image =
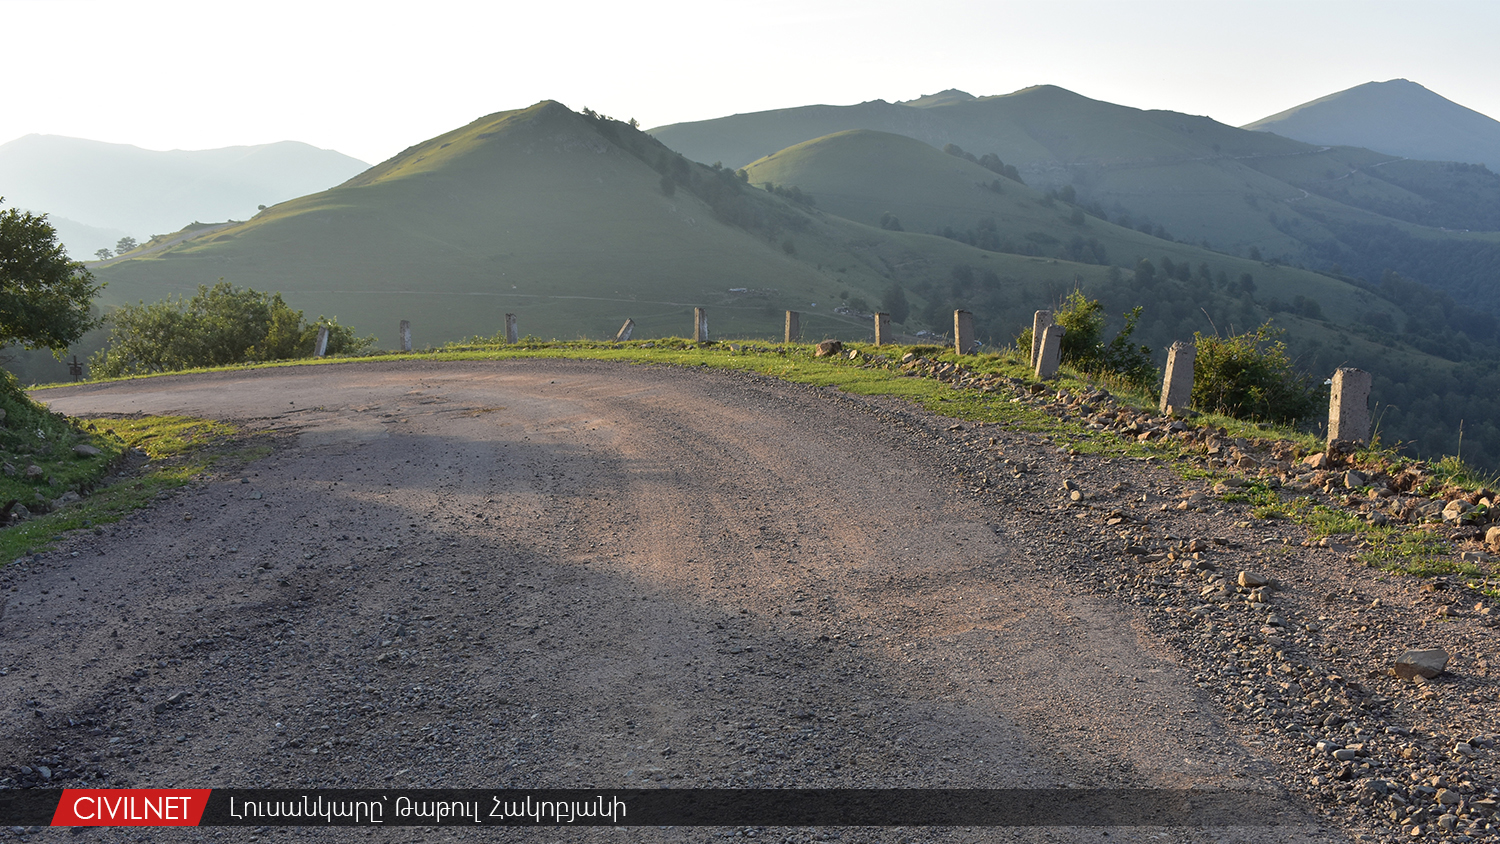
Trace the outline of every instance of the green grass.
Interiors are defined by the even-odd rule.
[[[270,453],[269,447],[244,442],[238,430],[224,423],[180,417],[87,418],[77,421],[82,430],[90,432],[92,443],[107,445],[116,457],[125,449],[137,448],[147,453],[154,461],[140,472],[99,487],[82,500],[55,511],[0,530],[0,562],[51,549],[55,541],[69,531],[93,528],[118,521],[137,509],[150,505],[160,494],[186,485],[221,461],[248,462]],[[109,464],[95,465],[91,483],[97,483]]]

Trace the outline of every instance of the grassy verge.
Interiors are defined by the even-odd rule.
[[[270,453],[267,446],[247,444],[237,429],[223,423],[180,417],[139,417],[118,419],[73,419],[75,431],[114,457],[107,464],[91,464],[96,471],[89,484],[96,484],[127,449],[138,449],[152,460],[142,471],[100,486],[82,500],[0,531],[0,562],[50,549],[63,533],[113,523],[158,498],[161,494],[184,485],[222,461],[247,462]]]

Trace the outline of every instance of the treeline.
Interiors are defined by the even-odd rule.
[[[323,316],[310,323],[300,310],[289,308],[279,293],[269,294],[220,282],[211,288],[202,285],[191,299],[174,298],[154,303],[122,306],[107,316],[110,333],[106,347],[89,358],[90,378],[111,378],[244,363],[255,363],[311,357],[320,329],[328,329],[326,354],[335,355],[359,352],[375,344],[375,337],[358,338],[353,329]]]
[[[1480,240],[1417,238],[1390,224],[1368,224],[1336,219],[1309,209],[1302,212],[1328,227],[1335,235],[1335,239],[1307,244],[1314,256],[1329,265],[1336,265],[1349,276],[1377,279],[1390,270],[1462,299],[1465,307],[1493,312],[1500,308],[1500,285],[1495,284],[1500,275],[1500,243]]]
[[[1016,167],[1005,164],[995,153],[987,153],[982,156],[977,157],[958,146],[950,143],[943,147],[944,152],[979,165],[997,174],[1020,184],[1025,184],[1021,178]]]
[[[1420,199],[1395,199],[1370,190],[1351,192],[1343,179],[1306,183],[1306,189],[1348,205],[1393,218],[1431,227],[1481,231],[1500,231],[1500,176],[1481,164],[1404,160],[1363,169],[1361,173],[1415,195]]]

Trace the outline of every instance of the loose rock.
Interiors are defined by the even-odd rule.
[[[1410,650],[1406,651],[1397,658],[1393,667],[1395,674],[1400,678],[1410,680],[1417,678],[1432,679],[1443,673],[1450,657],[1443,648],[1430,648],[1432,649]]]

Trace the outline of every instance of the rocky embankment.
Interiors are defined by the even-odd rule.
[[[1077,519],[1099,550],[1081,559],[1053,562],[1075,579],[1139,607],[1141,622],[1174,647],[1207,698],[1220,707],[1243,741],[1278,760],[1283,784],[1355,831],[1359,840],[1408,840],[1433,836],[1455,841],[1500,839],[1497,710],[1495,553],[1500,553],[1500,527],[1493,524],[1494,491],[1441,486],[1421,462],[1395,469],[1350,453],[1304,453],[1292,441],[1233,438],[1225,430],[1120,405],[1103,389],[1077,394],[908,355],[898,363],[855,352],[848,358],[1003,396],[1095,433],[1164,446],[1155,457],[1100,457],[1069,447],[1040,448],[996,425],[953,426],[950,467],[968,492]],[[1374,567],[1381,562],[1434,575],[1421,577]]]

